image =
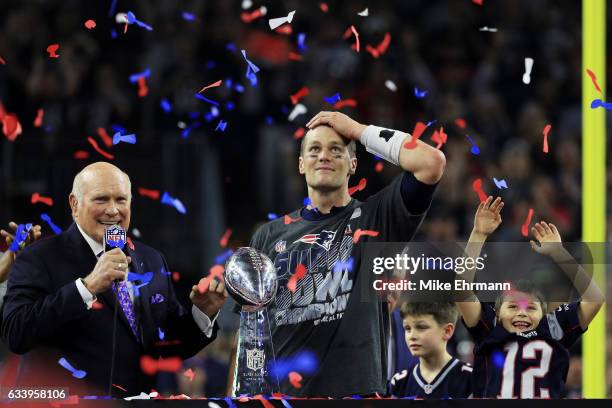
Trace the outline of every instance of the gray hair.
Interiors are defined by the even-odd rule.
[[[77,198],[77,202],[81,202],[83,198],[83,192],[82,185],[86,174],[90,169],[91,165],[84,168],[74,177],[71,195],[73,195]],[[124,172],[117,168],[126,179],[128,184],[129,198],[130,202],[132,198],[131,185],[131,181],[128,175]]]

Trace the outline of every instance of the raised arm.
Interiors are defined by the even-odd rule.
[[[603,304],[605,300],[604,296],[594,279],[589,276],[571,254],[563,247],[560,235],[555,225],[551,223],[539,222],[532,227],[532,232],[538,243],[532,240],[530,242],[533,250],[541,254],[548,256],[561,268],[581,295],[581,300],[578,305],[578,315],[580,324],[583,329],[586,329],[597,313]],[[553,310],[562,303],[548,303],[549,310]]]
[[[504,205],[499,196],[493,202],[493,197],[489,196],[486,201],[480,203],[477,209],[474,220],[474,226],[465,249],[465,257],[469,257],[474,259],[480,256],[481,251],[488,236],[496,230],[502,221],[500,212]],[[474,292],[467,291],[460,296],[464,301],[456,302],[459,311],[468,327],[475,327],[480,318],[482,307]],[[475,268],[466,270],[462,276],[463,279],[468,282],[473,282],[475,274]]]

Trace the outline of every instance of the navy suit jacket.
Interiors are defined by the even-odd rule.
[[[26,386],[41,385],[70,387],[70,393],[106,395],[111,382],[113,396],[122,397],[150,391],[154,386],[155,377],[147,375],[141,370],[140,357],[149,356],[154,359],[178,356],[184,359],[194,355],[214,339],[218,328],[215,324],[211,338],[207,338],[196,324],[190,310],[185,310],[177,300],[166,263],[161,253],[139,242],[134,242],[135,250],[128,250],[132,260],[129,270],[137,273],[154,272],[150,283],[140,287],[134,305],[140,328],[140,341],[134,336],[120,305],[115,316],[116,297],[112,289],[97,295],[99,306],[88,310],[75,284],[75,279],[89,275],[98,260],[74,223],[68,230],[56,236],[35,242],[24,250],[16,260],[9,279],[1,326],[2,339],[14,353],[24,354],[16,385]],[[69,371],[59,366],[58,361],[62,356],[75,368],[88,373],[83,380],[75,379]],[[115,326],[116,333],[113,375],[111,379],[111,368],[113,357],[113,330]],[[163,335],[160,341],[160,328]]]

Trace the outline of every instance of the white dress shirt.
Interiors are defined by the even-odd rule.
[[[213,327],[219,312],[215,316],[211,322],[210,318],[207,315],[194,305],[192,305],[192,315],[194,320],[197,325],[207,337],[211,337]],[[78,290],[83,300],[86,305],[87,309],[91,309],[93,304],[96,300],[96,297],[92,294],[89,291],[84,285],[80,278],[75,281]],[[77,223],[77,226],[80,232],[92,250],[95,256],[101,252],[104,252],[104,246],[87,235]],[[129,281],[126,282],[131,300],[134,301],[134,292],[132,283]]]

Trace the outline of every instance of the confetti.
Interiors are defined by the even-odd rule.
[[[360,46],[359,35],[354,25],[351,25],[346,31],[343,36],[344,40],[350,37],[351,33],[355,36],[355,43],[350,47],[353,49],[358,53],[360,50]]]
[[[586,69],[587,73],[590,76],[591,80],[597,91],[601,93],[602,91],[599,85],[598,84],[597,79],[595,74],[592,70],[588,69],[587,70]]]
[[[290,96],[291,101],[293,105],[296,105],[300,100],[301,99],[306,96],[310,93],[309,89],[306,87],[302,87],[302,88],[297,91],[297,92]]]
[[[273,18],[268,21],[270,28],[270,29],[274,30],[282,25],[286,23],[291,23],[294,15],[295,15],[296,10],[292,10],[294,11],[289,12],[287,16],[285,17]]]
[[[49,57],[52,58],[59,58],[60,55],[56,54],[56,53],[60,46],[58,45],[60,44],[50,44],[46,49],[46,50],[49,54]]]
[[[454,122],[456,126],[462,129],[466,129],[467,125],[466,121],[464,119],[460,118],[459,118],[454,121]]]
[[[241,4],[242,9],[245,10],[249,9],[252,5],[252,1],[250,0],[243,0]]]
[[[591,104],[591,108],[594,109],[600,107],[602,107],[606,109],[607,110],[612,110],[612,103],[604,102],[600,99],[594,99]]]
[[[294,371],[293,371],[288,374],[289,380],[292,386],[296,388],[301,388],[302,386],[301,382],[303,378],[300,374]]]
[[[246,51],[243,49],[241,52],[244,58],[248,65],[247,66],[247,70],[245,75],[249,80],[251,84],[251,86],[256,86],[257,84],[257,78],[256,74],[260,71],[260,68],[258,67],[247,58]]]
[[[543,132],[543,151],[544,153],[548,153],[549,152],[548,141],[548,135],[551,129],[551,125],[549,124],[548,124],[544,127]]]
[[[486,201],[487,197],[485,193],[482,188],[482,179],[478,178],[479,179],[475,179],[472,183],[472,189],[478,194],[480,202],[482,202]]]
[[[219,106],[219,103],[215,101],[209,99],[198,93],[196,93],[195,96],[198,99],[200,99],[215,106]]]
[[[157,190],[148,189],[140,187],[137,190],[139,194],[139,195],[147,197],[156,200],[158,200],[160,196],[160,192],[161,191]]]
[[[95,139],[91,138],[93,137],[88,137],[87,139],[88,141],[97,152],[106,158],[110,160],[114,159],[114,157],[112,154],[108,153],[101,149]]]
[[[534,59],[532,58],[527,58],[529,57],[525,58],[525,72],[523,75],[522,79],[524,84],[530,84],[531,80],[531,73],[534,63]]]
[[[367,17],[369,15],[369,11],[368,8],[366,8],[362,11],[357,13],[359,16],[363,17]]]
[[[319,7],[322,12],[327,13],[329,9],[328,5],[327,4],[322,2],[322,3],[319,4]]]
[[[2,131],[9,141],[15,141],[18,136],[22,133],[22,128],[18,118],[16,114],[10,113],[6,113],[3,106],[0,101],[0,122],[2,122]]]
[[[215,131],[225,131],[225,130],[227,126],[227,122],[222,120],[220,120],[215,129]]]
[[[160,106],[164,112],[168,113],[171,112],[172,108],[172,106],[170,102],[166,99],[162,99],[160,102]]]
[[[194,371],[190,368],[183,373],[184,376],[188,378],[190,382],[192,382],[195,376],[195,375]]]
[[[88,19],[84,24],[84,25],[87,29],[91,30],[96,27],[96,22],[93,20],[92,19]]]
[[[374,58],[378,58],[381,55],[385,53],[390,43],[391,37],[390,33],[386,32],[383,39],[376,47],[369,46],[371,45],[366,45],[366,51],[370,53]]]
[[[311,374],[317,371],[318,365],[316,355],[310,351],[303,351],[285,358],[276,358],[270,365],[270,372],[278,378],[286,378],[290,372],[295,371],[304,374]]]
[[[207,89],[214,87],[218,87],[223,84],[222,83],[223,81],[221,80],[219,80],[215,82],[203,87],[198,93],[202,93],[203,92]]]
[[[357,229],[354,234],[353,237],[353,241],[355,244],[360,240],[361,236],[368,236],[375,237],[379,235],[378,231],[367,230]]]
[[[116,145],[122,142],[130,144],[135,144],[136,142],[136,135],[134,134],[122,135],[118,132],[113,135],[113,137],[112,141],[113,145]]]
[[[414,93],[415,97],[416,97],[421,99],[426,97],[428,93],[429,92],[424,90],[422,91],[420,90],[416,87],[414,87]]]
[[[127,243],[129,248],[133,251],[135,250],[135,247],[133,242],[130,237],[127,237]],[[133,230],[135,236],[136,234],[137,238],[140,234],[139,229],[138,231],[135,227]]]
[[[153,28],[149,25],[137,19],[133,12],[129,11],[127,13],[127,24],[131,24],[135,23],[139,26],[149,31],[153,31]]]
[[[307,271],[307,269],[303,264],[299,264],[296,268],[295,272],[289,279],[287,284],[287,288],[292,292],[295,292],[298,280],[299,280],[303,279],[306,275]]]
[[[303,60],[303,56],[292,51],[288,53],[288,59],[290,60],[297,61],[301,61]]]
[[[29,224],[22,224],[18,225],[14,240],[12,242],[9,248],[9,250],[16,253],[24,246],[20,244],[25,242],[28,237],[32,224],[28,223]]]
[[[34,127],[41,127],[42,125],[43,118],[44,114],[44,112],[43,108],[39,108],[37,111],[37,115],[33,123]]]
[[[413,149],[417,147],[417,142],[419,138],[420,138],[427,127],[428,126],[421,122],[417,122],[413,131],[411,140],[409,142],[405,143],[403,147],[407,149]]]
[[[483,5],[483,1],[485,0],[472,0],[472,3],[482,6]]]
[[[232,233],[232,229],[227,229],[223,235],[220,240],[220,246],[224,249],[227,245],[230,237]]]
[[[337,110],[341,109],[347,106],[350,107],[356,107],[358,102],[354,99],[350,98],[348,99],[343,100],[336,102],[333,106],[333,108]]]
[[[147,272],[143,274],[136,273],[134,272],[128,271],[127,278],[127,280],[131,282],[138,281],[142,282],[143,283],[149,283],[153,277],[153,272]]]
[[[140,77],[137,82],[139,87],[138,92],[138,96],[141,98],[145,97],[148,93],[149,90],[147,85],[145,77]]]
[[[194,14],[187,12],[182,12],[181,15],[184,20],[189,21],[194,21],[196,20],[196,16]]]
[[[505,179],[499,180],[498,180],[495,178],[493,178],[493,180],[495,184],[498,189],[503,189],[503,188],[507,189],[508,188],[507,183]]]
[[[397,87],[395,83],[394,82],[390,80],[386,80],[385,83],[385,85],[390,91],[395,92],[397,91]]]
[[[273,220],[278,218],[278,215],[274,213],[268,213],[267,216],[268,220]]]
[[[375,166],[375,171],[378,173],[382,172],[384,167],[384,163],[381,161],[379,161]]]
[[[37,192],[36,192],[32,194],[31,199],[31,204],[35,204],[39,202],[40,202],[49,206],[53,206],[53,199],[49,197],[46,197],[42,196]]]
[[[46,222],[49,226],[54,232],[55,234],[59,234],[63,232],[62,231],[58,226],[54,224],[49,215],[45,213],[42,213],[40,216],[41,219]]]
[[[6,61],[0,56],[0,65],[6,65]]]
[[[290,223],[296,222],[302,219],[301,217],[296,218],[294,219],[289,216],[290,215],[285,215],[284,218],[284,224],[287,225],[292,224]]]
[[[476,144],[471,138],[470,136],[466,134],[467,139],[468,138],[472,145],[470,152],[474,155],[479,155],[480,151],[479,147]]]
[[[267,14],[267,9],[265,6],[261,6],[260,8],[255,10],[252,12],[242,12],[240,16],[241,20],[245,23],[250,23],[255,20],[264,16]]]
[[[141,78],[149,78],[151,74],[151,70],[148,68],[144,70],[144,71],[130,75],[129,78],[130,83],[134,84],[138,82]]]
[[[302,127],[296,130],[293,135],[293,138],[297,140],[302,138],[305,134],[305,129],[306,128]]]
[[[307,48],[305,44],[306,38],[306,34],[304,33],[299,33],[297,36],[297,42],[298,50],[303,53]]]
[[[299,115],[307,113],[307,108],[302,104],[297,103],[289,115],[288,118],[289,121],[293,121]]]
[[[81,150],[76,150],[73,156],[76,159],[82,160],[90,158],[89,157],[89,152]]]
[[[492,27],[490,28],[486,26],[479,28],[479,31],[484,32],[496,32],[499,30],[496,28]]]
[[[97,133],[98,135],[102,140],[106,146],[110,148],[113,144],[113,139],[110,137],[105,129],[101,127],[97,127]]]
[[[80,379],[84,378],[87,374],[85,371],[76,369],[63,357],[58,360],[58,364],[59,364],[63,367],[71,372],[74,377]]]
[[[232,255],[234,251],[230,249],[228,249],[228,250],[216,256],[215,261],[216,264],[222,264]]]
[[[442,126],[439,130],[436,130],[430,139],[436,143],[437,143],[436,149],[440,149],[443,144],[444,146],[448,138],[448,136],[444,131]]]
[[[527,237],[528,236],[529,228],[530,222],[531,224],[532,217],[534,213],[534,209],[530,208],[528,211],[528,215],[527,215],[526,219],[521,228],[521,233],[523,237]]]
[[[145,374],[150,375],[154,375],[158,372],[176,372],[180,370],[182,365],[182,361],[179,357],[175,357],[154,359],[149,356],[145,355],[140,358],[140,365],[141,369]]]
[[[367,184],[367,182],[366,178],[361,178],[358,184],[359,185],[357,185],[348,189],[348,193],[351,197],[355,192],[364,190]]]
[[[324,97],[324,100],[328,103],[332,105],[336,103],[341,100],[340,92],[335,94],[329,97]]]
[[[179,213],[184,214],[186,213],[186,210],[183,204],[178,198],[174,198],[170,196],[167,192],[164,192],[161,199],[161,203],[164,204],[174,207]]]

